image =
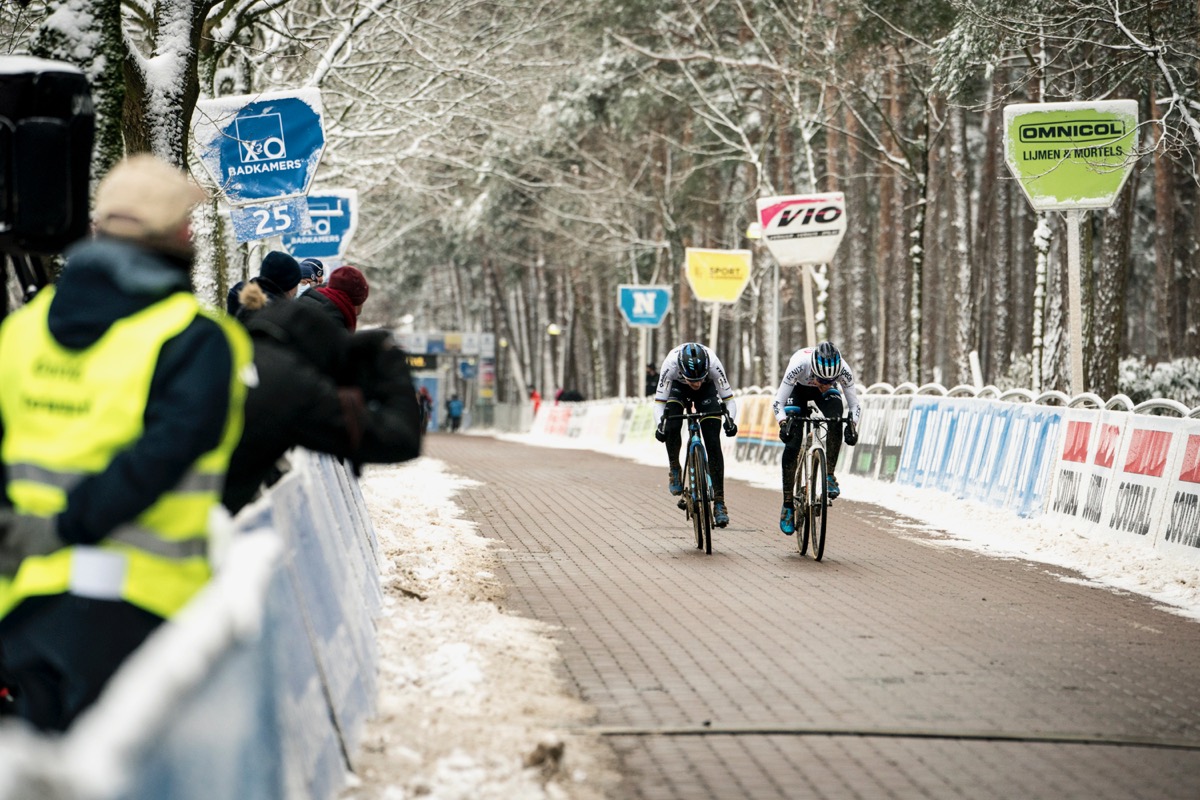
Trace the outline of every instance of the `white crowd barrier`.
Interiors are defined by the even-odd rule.
[[[892,387],[881,384],[859,392],[863,408],[858,445],[846,449],[847,470],[865,478],[938,490],[961,500],[974,500],[1027,517],[1049,515],[1087,536],[1119,537],[1135,545],[1154,548],[1166,556],[1200,561],[1200,411],[1167,401],[1151,401],[1135,407],[1126,397],[1115,398],[1106,405],[1092,394],[1071,398],[1053,391],[1038,397],[1029,392],[912,386]],[[652,400],[640,398],[542,406],[535,418],[531,433],[580,439],[580,443],[610,446],[647,442],[653,435]],[[737,439],[722,441],[726,458],[763,463],[778,463],[782,450],[771,408],[772,394],[753,387],[739,394]]]
[[[222,526],[228,538],[214,579],[176,619],[162,627],[124,664],[97,703],[62,736],[43,736],[10,719],[0,726],[0,797],[4,800],[326,800],[340,791],[367,718],[375,709],[376,639],[374,624],[382,602],[374,532],[355,478],[337,460],[294,450],[291,471],[261,499]]]

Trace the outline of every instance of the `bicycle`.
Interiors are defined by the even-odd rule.
[[[691,412],[667,418],[687,420],[688,430],[687,452],[685,466],[685,489],[678,503],[692,522],[696,538],[696,548],[705,550],[707,555],[712,553],[711,533],[713,522],[713,490],[708,468],[707,452],[704,446],[700,426],[700,419],[714,417],[712,413]]]
[[[792,428],[792,436],[798,435],[802,437],[802,443],[797,458],[793,498],[796,505],[797,519],[803,521],[796,536],[797,547],[801,556],[805,555],[811,542],[813,560],[821,561],[824,554],[826,534],[827,513],[830,501],[828,497],[825,440],[829,425],[850,421],[849,416],[823,417],[814,405],[808,417],[800,416],[803,408],[799,406],[786,406],[784,410],[787,417],[786,424]]]

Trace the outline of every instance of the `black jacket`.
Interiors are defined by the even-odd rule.
[[[272,476],[278,459],[294,446],[349,459],[355,464],[403,462],[421,454],[421,413],[403,351],[395,346],[389,331],[380,330],[348,335],[311,303],[286,302],[267,305],[246,323],[254,343],[258,385],[249,389],[246,404],[245,430],[231,462],[223,498],[224,505],[234,513],[253,500],[263,482]]]
[[[313,288],[296,298],[297,302],[309,304],[319,309],[342,330],[348,330],[349,326],[341,309],[327,296],[316,288]]]
[[[182,333],[165,343],[158,353],[144,416],[144,429],[140,438],[113,459],[103,472],[84,478],[68,492],[66,508],[59,514],[58,533],[65,542],[88,544],[101,540],[118,526],[131,521],[177,484],[198,456],[216,447],[222,438],[228,410],[232,357],[227,340],[216,321],[198,315]],[[178,291],[190,291],[189,264],[117,239],[98,238],[77,245],[67,252],[67,264],[58,282],[47,320],[53,338],[65,347],[79,350],[93,345],[114,323]],[[130,358],[156,355],[130,353]],[[0,418],[0,438],[2,442],[4,421]]]

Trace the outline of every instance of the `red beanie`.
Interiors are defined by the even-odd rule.
[[[360,306],[364,304],[369,294],[369,286],[363,273],[358,269],[352,266],[347,265],[335,269],[331,272],[328,284],[331,289],[336,289],[344,292],[355,306]]]

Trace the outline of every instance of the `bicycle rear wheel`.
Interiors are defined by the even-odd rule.
[[[706,453],[702,447],[696,447],[693,452],[696,468],[695,472],[697,488],[695,496],[697,500],[695,508],[697,526],[697,549],[704,549],[707,554],[711,554],[712,506],[712,499],[710,491]]]
[[[825,545],[828,504],[826,463],[824,450],[816,447],[811,453],[811,470],[809,486],[808,505],[812,555],[816,561],[822,561]]]

